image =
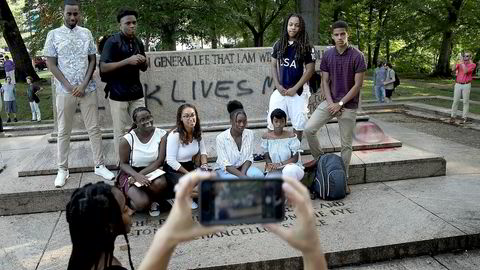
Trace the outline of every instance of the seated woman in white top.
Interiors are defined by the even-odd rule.
[[[296,134],[290,131],[284,130],[286,123],[286,113],[280,109],[275,109],[270,116],[274,127],[274,131],[265,133],[262,137],[262,141],[261,146],[265,153],[265,162],[266,160],[265,170],[267,173],[266,178],[275,178],[284,176],[288,176],[298,180],[302,180],[304,173],[304,168],[301,161],[300,154],[301,150],[300,146],[300,142],[297,137]]]
[[[145,175],[161,167],[164,161],[165,155],[165,138],[166,131],[153,126],[153,118],[150,111],[145,107],[140,107],[135,109],[132,116],[134,123],[131,130],[120,139],[119,149],[120,161],[120,169],[131,177],[127,179],[119,177],[117,184],[124,193],[129,199],[129,203],[133,210],[140,211],[149,209],[152,216],[160,215],[158,202],[162,194],[167,188],[167,183],[165,177],[161,176],[150,182]],[[141,187],[136,186],[135,182]]]
[[[192,159],[196,156],[200,155],[200,159],[201,169],[208,169],[206,148],[202,139],[202,135],[199,116],[196,109],[193,105],[187,104],[183,104],[178,108],[176,126],[169,134],[167,138],[166,157],[166,163],[164,167],[166,174],[167,181],[171,189],[177,184],[179,179],[185,174],[196,169],[196,164]],[[194,209],[196,204],[191,204]],[[196,197],[196,191],[193,196]]]
[[[230,115],[231,128],[223,132],[216,137],[216,153],[217,151],[216,172],[219,178],[228,178],[233,179],[242,177],[264,178],[263,172],[259,169],[251,166],[253,161],[253,143],[254,135],[252,130],[246,129],[247,123],[247,115],[243,109],[243,105],[238,101],[235,100],[228,103],[227,108]]]

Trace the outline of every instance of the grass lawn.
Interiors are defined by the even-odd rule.
[[[396,97],[415,97],[442,96],[453,97],[453,92],[454,82],[455,81],[451,80],[447,83],[443,81],[439,80],[432,81],[420,80],[411,81],[409,80],[401,80],[401,84],[397,87],[393,95],[393,100]],[[362,90],[362,99],[365,100],[372,99],[376,99],[372,92],[373,84],[371,79],[365,79]],[[473,89],[470,94],[470,100],[480,101],[480,91]],[[471,87],[480,87],[480,80],[475,80]]]
[[[40,100],[40,108],[42,119],[43,120],[53,119],[51,87],[50,77],[51,79],[51,73],[47,71],[42,71],[38,72],[39,77],[47,80],[44,82],[35,83],[44,89],[38,93]],[[28,101],[26,92],[27,90],[27,83],[17,83],[16,88],[17,117],[18,121],[30,121],[32,117],[30,106]],[[5,122],[7,118],[3,107],[1,114],[2,120]],[[1,83],[4,84],[4,82]]]

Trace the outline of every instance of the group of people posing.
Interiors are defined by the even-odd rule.
[[[305,110],[304,86],[314,71],[315,57],[306,32],[304,19],[298,14],[289,15],[285,20],[281,36],[274,46],[272,56],[272,74],[276,88],[269,99],[268,130],[257,143],[252,130],[247,129],[247,112],[240,102],[232,101],[227,104],[231,127],[218,135],[216,139],[217,161],[212,169],[207,163],[207,153],[198,112],[193,104],[181,104],[176,113],[176,126],[168,131],[155,127],[151,111],[145,106],[144,95],[139,74],[148,68],[142,41],[135,36],[138,13],[132,10],[121,10],[117,16],[120,32],[106,38],[99,47],[100,52],[99,71],[101,79],[106,82],[105,93],[109,100],[114,130],[114,147],[120,170],[114,187],[101,183],[89,184],[75,191],[67,207],[67,214],[73,246],[69,269],[99,269],[122,269],[113,255],[113,242],[117,235],[128,233],[131,222],[129,216],[135,211],[147,211],[154,216],[160,213],[159,203],[166,199],[175,198],[167,223],[157,233],[151,248],[155,253],[148,252],[141,265],[141,269],[165,269],[176,244],[219,228],[207,229],[192,223],[191,209],[198,207],[193,200],[198,194],[196,187],[200,178],[212,177],[212,173],[202,177],[202,171],[213,171],[220,178],[254,177],[258,178],[283,176],[286,180],[283,188],[288,199],[297,209],[302,222],[290,233],[285,228],[270,226],[270,230],[277,234],[303,253],[305,269],[322,269],[325,265],[315,228],[308,191],[298,182],[304,177],[300,143],[304,132],[315,160],[323,153],[317,135],[318,130],[334,117],[338,119],[342,147],[341,154],[347,173],[352,153],[352,138],[356,120],[356,112],[366,67],[363,54],[348,43],[348,24],[339,20],[331,26],[332,38],[335,42],[335,47],[325,51],[321,62],[322,86],[326,100],[320,104],[308,120]],[[73,0],[66,0],[64,7],[64,24],[48,33],[44,49],[48,67],[55,77],[56,103],[58,123],[58,171],[55,181],[55,187],[62,187],[69,176],[68,157],[73,115],[79,104],[90,140],[95,164],[94,173],[110,181],[116,176],[105,167],[100,128],[98,122],[98,105],[95,81],[92,77],[96,67],[97,48],[90,30],[77,25],[79,17],[79,4]],[[260,144],[264,151],[266,164],[264,171],[252,166],[255,143]],[[161,167],[165,174],[151,181],[146,175]],[[284,129],[288,120],[292,121],[293,131]],[[87,245],[88,239],[95,243],[106,241],[100,245]],[[182,231],[181,237],[176,239],[177,231]]]

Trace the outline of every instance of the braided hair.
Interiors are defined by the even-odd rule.
[[[287,52],[288,43],[289,39],[287,27],[288,27],[288,22],[291,17],[298,17],[300,24],[300,28],[296,35],[296,42],[291,46],[294,46],[296,54],[294,59],[298,61],[303,61],[304,55],[311,52],[311,47],[309,43],[308,33],[305,30],[305,22],[303,18],[300,14],[294,13],[290,13],[285,19],[283,24],[282,35],[279,40],[277,46],[279,46],[278,52],[277,59],[281,59]]]
[[[66,208],[66,218],[69,225],[70,234],[73,248],[68,265],[68,270],[81,270],[94,268],[97,269],[100,258],[104,253],[104,269],[112,265],[115,238],[119,234],[123,234],[127,243],[129,262],[132,270],[134,269],[131,257],[130,247],[122,216],[122,212],[118,203],[112,191],[112,186],[106,184],[102,181],[94,184],[90,183],[74,191]]]
[[[142,111],[146,111],[150,113],[151,115],[151,111],[148,108],[144,107],[138,107],[133,111],[132,116],[133,123],[131,127],[128,131],[127,133],[128,133],[133,130],[137,128],[136,119],[138,113]]]

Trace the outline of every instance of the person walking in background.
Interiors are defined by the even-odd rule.
[[[392,95],[395,89],[395,71],[394,71],[391,63],[387,63],[385,67],[386,69],[386,79],[384,82],[385,92],[386,96],[385,99],[387,103],[391,103],[392,101]]]
[[[26,80],[28,85],[27,90],[27,98],[31,109],[32,117],[32,122],[38,121],[39,123],[41,120],[41,114],[40,110],[39,105],[40,100],[37,94],[40,91],[44,89],[40,87],[33,83],[33,79],[31,76],[27,76]]]
[[[55,78],[56,102],[58,129],[58,172],[54,183],[57,188],[62,187],[69,176],[68,160],[73,119],[77,107],[79,103],[85,126],[88,133],[95,164],[94,173],[108,180],[112,180],[116,176],[105,167],[102,145],[102,137],[98,119],[98,104],[95,81],[91,79],[96,63],[96,47],[91,32],[87,29],[77,25],[80,15],[80,8],[78,2],[74,0],[65,0],[63,16],[64,24],[48,33],[44,49],[44,54],[47,58],[47,65]]]
[[[473,77],[473,73],[476,67],[476,64],[472,62],[472,52],[467,51],[462,54],[462,58],[459,63],[454,66],[452,70],[456,73],[456,82],[454,88],[454,94],[451,112],[450,123],[455,123],[455,119],[460,98],[461,96],[463,99],[463,107],[462,122],[464,125],[467,121],[467,117],[469,109],[469,98],[471,90],[471,82]]]
[[[119,159],[119,143],[120,139],[124,134],[126,128],[132,125],[132,114],[135,109],[139,107],[145,107],[144,93],[140,79],[140,70],[144,72],[148,69],[143,42],[134,34],[136,33],[138,13],[133,10],[120,10],[117,16],[117,20],[120,26],[120,32],[115,34],[108,38],[104,45],[101,53],[100,66],[100,73],[102,80],[107,83],[105,87],[106,97],[109,97],[109,103],[113,122],[115,158],[118,165]]]
[[[323,89],[326,100],[319,104],[307,123],[305,130],[306,137],[312,154],[316,161],[323,153],[317,135],[318,130],[323,126],[327,124],[330,119],[336,117],[339,125],[341,144],[341,156],[345,165],[347,179],[352,150],[352,146],[353,134],[356,122],[356,115],[359,101],[360,91],[362,87],[366,68],[364,57],[362,53],[357,49],[348,45],[348,24],[343,21],[337,21],[332,26],[332,38],[335,42],[335,47],[325,51],[320,67],[322,74],[322,79]],[[346,193],[351,193],[347,184]]]
[[[274,44],[272,55],[272,75],[275,85],[275,91],[270,95],[269,106],[269,110],[267,118],[268,128],[271,132],[274,129],[271,120],[270,115],[272,111],[278,108],[283,110],[291,121],[294,131],[297,135],[297,138],[301,141],[304,128],[307,121],[307,114],[305,108],[305,97],[302,96],[304,84],[308,81],[314,72],[315,66],[315,57],[308,39],[308,35],[305,29],[305,23],[302,17],[297,14],[291,14],[285,19],[280,39]]]
[[[10,61],[9,56],[5,56],[4,67],[6,75],[6,77],[10,77],[11,78],[11,82],[14,86],[16,84],[15,73],[15,64],[11,59]]]
[[[380,61],[377,66],[377,67],[374,71],[373,75],[374,93],[377,102],[380,103],[384,103],[385,101],[385,87],[384,82],[386,79],[386,75],[387,75],[384,63]]]
[[[15,85],[11,83],[11,78],[7,76],[5,80],[5,85],[1,86],[0,91],[3,96],[4,103],[5,107],[5,111],[7,115],[7,123],[11,122],[10,114],[11,115],[13,116],[13,121],[16,122],[18,121],[16,117],[17,110],[16,97],[16,92]]]

